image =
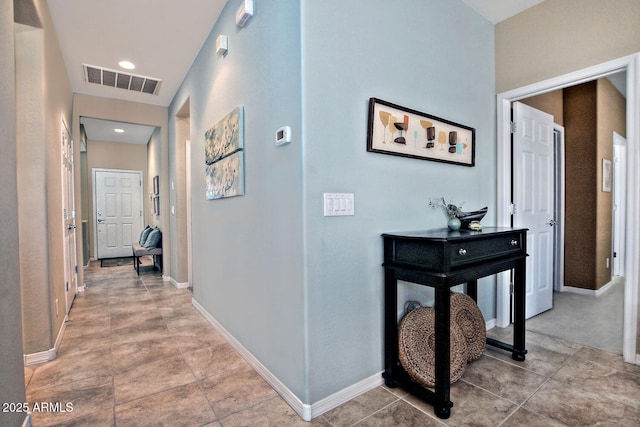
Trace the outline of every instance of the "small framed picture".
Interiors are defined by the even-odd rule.
[[[612,171],[611,170],[611,161],[603,158],[602,163],[602,192],[611,192]]]
[[[153,177],[153,194],[155,195],[159,195],[159,176],[157,175]]]
[[[154,196],[153,199],[153,214],[156,216],[160,215],[159,198],[159,196]]]

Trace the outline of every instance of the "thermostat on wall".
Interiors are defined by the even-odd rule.
[[[291,128],[288,126],[283,126],[276,131],[275,138],[275,142],[276,146],[284,145],[290,143],[291,141]]]

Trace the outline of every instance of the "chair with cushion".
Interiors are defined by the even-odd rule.
[[[159,228],[147,226],[141,233],[140,238],[138,243],[132,243],[134,262],[134,267],[139,276],[140,270],[140,256],[152,256],[153,258],[154,270],[156,267],[156,262],[159,258],[160,272],[162,264],[161,258],[162,252],[162,234]]]

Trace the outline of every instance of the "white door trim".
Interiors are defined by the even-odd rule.
[[[626,211],[626,181],[622,181],[622,177],[626,177],[627,139],[613,131],[614,161],[613,172],[614,176],[613,187],[614,201],[613,232],[614,252],[617,252],[615,258],[612,253],[612,276],[622,276],[624,273],[624,246],[626,239],[625,233],[626,229],[626,219],[625,215]]]
[[[555,265],[554,278],[554,291],[564,291],[564,246],[565,224],[565,148],[564,127],[554,123],[555,159],[555,170],[556,174],[555,185],[555,198],[556,232],[554,238],[554,261]]]
[[[627,201],[626,214],[627,218],[640,218],[640,52],[598,65],[533,84],[498,94],[497,101],[497,226],[509,226],[511,222],[509,207],[511,196],[511,141],[510,126],[512,102],[551,91],[593,80],[616,72],[627,71],[627,137],[628,145],[627,168],[627,192],[630,196]],[[623,357],[627,363],[637,363],[640,358],[636,354],[636,347],[638,290],[640,275],[640,224],[636,221],[627,221],[627,236],[625,260],[625,280],[623,336]],[[497,289],[497,326],[504,327],[510,324],[510,314],[509,275],[503,273],[498,276]]]

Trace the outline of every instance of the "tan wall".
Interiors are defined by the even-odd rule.
[[[150,181],[146,180],[147,174],[147,146],[142,144],[129,144],[89,140],[87,146],[87,196],[89,199],[90,210],[86,214],[89,221],[89,247],[91,257],[95,257],[94,248],[95,226],[95,214],[93,204],[93,168],[106,169],[115,169],[133,171],[142,171],[143,185],[144,223],[148,224],[151,215],[149,209],[149,203]]]
[[[18,211],[16,139],[16,115],[15,65],[13,11],[13,0],[0,0],[0,73],[3,77],[0,81],[0,129],[2,129],[0,165],[0,221],[0,241],[12,243],[0,245],[0,270],[2,274],[0,285],[0,349],[0,402],[26,402],[24,381],[21,301],[20,290],[20,274],[18,248]],[[27,414],[15,412],[0,412],[0,425],[19,426],[23,424]]]
[[[550,114],[554,116],[554,123],[564,126],[563,103],[563,94],[562,90],[558,90],[549,92],[521,100],[521,102],[531,107]]]
[[[596,81],[564,89],[565,151],[566,158],[572,160],[565,163],[565,181],[566,185],[565,206],[565,213],[567,220],[565,226],[565,285],[579,288],[596,289],[595,278],[595,265],[596,241],[594,233],[597,225],[596,198],[597,169],[596,165],[597,145],[597,131]]]
[[[17,163],[20,222],[19,226],[20,256],[23,319],[23,338],[25,355],[52,349],[60,333],[65,317],[65,296],[62,205],[61,158],[61,136],[64,122],[67,126],[71,123],[72,94],[54,27],[45,0],[35,2],[43,29],[21,26],[16,34],[16,59]]]
[[[547,0],[495,26],[496,90],[499,93],[595,65],[640,51],[640,31],[638,27],[640,20],[640,0]]]

